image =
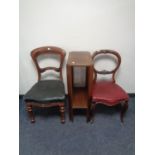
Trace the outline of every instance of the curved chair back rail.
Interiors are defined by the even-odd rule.
[[[64,50],[58,47],[50,46],[46,46],[38,48],[34,49],[31,53],[31,56],[37,69],[38,75],[38,81],[42,80],[41,79],[41,73],[42,73],[48,70],[53,70],[57,72],[60,72],[60,79],[63,80],[62,71],[63,64],[64,60],[64,58],[66,54]],[[57,67],[48,67],[40,68],[39,64],[37,60],[37,57],[41,55],[45,55],[43,54],[52,54],[59,55],[60,59],[60,65],[57,69]]]
[[[94,52],[94,54],[92,56],[93,62],[95,59],[95,57],[101,54],[106,54],[110,55],[110,54],[115,56],[117,59],[117,63],[116,67],[112,70],[111,71],[103,70],[100,71],[96,69],[95,68],[94,66],[95,78],[94,80],[96,81],[97,77],[97,74],[112,74],[112,81],[115,82],[115,74],[119,67],[121,63],[121,57],[119,53],[115,51],[111,50],[102,50]]]

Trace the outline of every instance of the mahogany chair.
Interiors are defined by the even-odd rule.
[[[93,84],[92,97],[91,107],[92,115],[92,123],[94,120],[94,114],[96,105],[101,104],[105,105],[110,107],[115,106],[119,104],[121,105],[121,109],[120,118],[122,123],[124,115],[128,108],[128,102],[129,98],[127,93],[117,84],[115,82],[115,75],[121,63],[121,56],[116,51],[108,50],[101,50],[96,52],[92,55],[93,62],[94,64],[95,65],[95,61],[97,61],[97,57],[102,59],[101,55],[102,56],[105,58],[115,58],[115,59],[117,63],[116,67],[112,70],[111,71],[105,70],[100,70],[100,71],[95,68],[95,66],[93,68],[94,68],[94,75],[95,75]],[[99,74],[103,74],[103,75],[107,74],[111,74],[112,75],[112,79],[110,80],[103,80],[97,81],[97,75]],[[109,56],[107,57],[104,56]]]
[[[51,46],[45,46],[47,47],[42,47],[35,49],[31,52],[31,56],[36,67],[38,75],[38,82],[34,84],[32,88],[25,94],[24,99],[26,104],[27,110],[28,113],[32,123],[36,122],[35,121],[35,118],[32,110],[34,109],[32,108],[48,108],[58,106],[61,114],[61,123],[64,123],[65,121],[65,93],[62,74],[62,69],[65,56],[66,55],[64,50],[60,48]],[[42,56],[48,55],[47,54],[52,58],[56,59],[56,55],[59,58],[60,62],[59,61],[60,65],[59,67],[48,67],[42,68],[39,66],[38,57],[45,58],[47,58]],[[59,73],[61,78],[57,79],[45,80],[41,80],[41,73],[42,73],[48,70],[52,70]]]

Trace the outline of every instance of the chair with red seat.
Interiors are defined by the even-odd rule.
[[[129,98],[127,93],[117,84],[115,82],[115,75],[121,63],[121,56],[116,51],[108,50],[101,50],[96,52],[95,52],[92,57],[94,64],[94,72],[95,76],[93,84],[92,97],[91,109],[92,113],[92,121],[94,120],[94,116],[95,108],[97,104],[102,104],[110,107],[115,106],[120,104],[121,105],[121,109],[120,118],[122,123],[124,115],[128,108],[128,102]],[[100,71],[95,68],[95,62],[97,59],[97,57],[103,56],[107,55],[111,57],[115,57],[117,63],[116,67],[112,70],[111,71],[103,70]],[[100,74],[112,74],[112,80],[108,81],[106,80],[97,81],[97,75]]]

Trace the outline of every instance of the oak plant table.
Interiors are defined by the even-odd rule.
[[[86,114],[87,122],[91,121],[90,120],[90,113],[91,95],[92,91],[93,73],[93,65],[91,55],[89,52],[75,51],[77,52],[70,52],[69,55],[67,63],[67,82],[68,88],[69,106],[69,118],[72,122],[73,120],[73,110],[76,109],[84,109],[86,110]],[[77,82],[76,84],[76,79],[82,80],[80,81],[82,82],[81,84]],[[77,71],[80,70],[84,72],[79,72]],[[86,78],[83,80],[81,79]],[[79,74],[80,73],[82,74]]]

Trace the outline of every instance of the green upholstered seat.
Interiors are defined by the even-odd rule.
[[[25,94],[24,99],[26,101],[32,101],[40,103],[44,102],[44,103],[48,102],[52,102],[63,101],[65,100],[65,94],[64,85],[62,81],[60,80],[42,80],[44,81],[40,81],[33,85],[33,87]]]

